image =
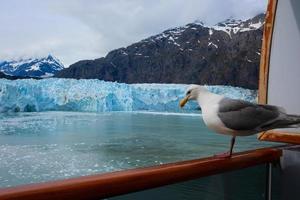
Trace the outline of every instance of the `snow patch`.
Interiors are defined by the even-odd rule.
[[[211,46],[212,45],[216,48],[218,48],[218,45],[217,45],[212,42],[208,42],[208,46]]]
[[[173,43],[173,44],[179,47],[181,47],[179,46],[181,45],[176,42]]]
[[[48,78],[53,76],[55,74],[51,73],[47,73],[46,71],[45,75],[42,76],[42,78]]]
[[[263,23],[259,21],[259,22],[252,24],[251,24],[248,26],[255,29],[259,29],[263,24]]]
[[[171,36],[169,36],[168,40],[175,42],[174,38]]]
[[[228,34],[230,37],[231,39],[231,28],[227,27],[218,26],[214,26],[211,28],[218,31],[222,31]]]
[[[29,70],[30,71],[36,71],[40,70],[40,68],[39,64],[34,64],[36,65],[32,65]]]

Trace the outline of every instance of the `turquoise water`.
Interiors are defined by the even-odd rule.
[[[78,176],[153,165],[208,156],[228,150],[230,137],[214,133],[208,130],[204,124],[200,114],[151,113],[133,112],[89,113],[65,112],[41,112],[39,113],[26,113],[0,114],[0,187],[6,187],[16,185]],[[237,138],[235,151],[241,151],[270,145],[270,143],[257,141],[256,136]]]

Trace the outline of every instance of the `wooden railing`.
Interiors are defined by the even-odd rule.
[[[270,130],[272,131],[263,132],[257,135],[259,140],[268,141],[277,142],[293,144],[300,144],[300,135],[299,133],[287,132],[280,130],[281,131],[275,130]]]
[[[261,164],[273,162],[278,160],[282,154],[281,149],[269,148],[264,148],[235,154],[229,159],[219,159],[212,157],[194,160],[173,163],[150,167],[134,169],[97,175],[85,176],[81,177],[36,184],[27,185],[8,188],[0,189],[0,200],[12,199],[25,200],[39,199],[43,200],[54,199],[74,200],[89,199],[99,199],[148,189],[198,178],[225,172],[249,167]]]

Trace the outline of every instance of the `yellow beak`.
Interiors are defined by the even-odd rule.
[[[187,96],[183,98],[180,102],[180,106],[182,109],[187,102],[188,102],[189,98],[189,96]]]

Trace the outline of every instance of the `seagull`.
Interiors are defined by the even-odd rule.
[[[236,136],[247,136],[272,129],[281,128],[291,128],[300,127],[300,115],[293,115],[287,114],[283,108],[277,106],[257,104],[241,100],[233,99],[209,92],[204,86],[196,85],[190,85],[187,90],[185,97],[180,102],[180,106],[182,109],[189,100],[196,100],[201,108],[204,122],[208,128],[218,133],[232,136],[229,152],[221,154],[215,156],[219,158],[229,158],[231,157]]]

